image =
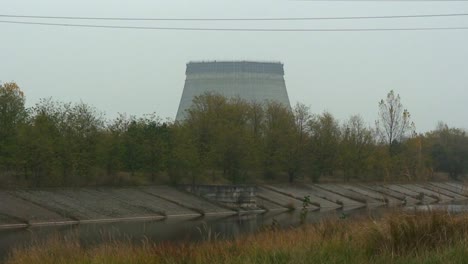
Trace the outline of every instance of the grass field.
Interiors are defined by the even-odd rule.
[[[240,237],[234,240],[217,240],[207,231],[205,242],[169,243],[153,243],[146,241],[135,244],[120,242],[110,242],[91,248],[82,247],[77,240],[66,241],[57,237],[52,237],[48,241],[13,250],[6,262],[12,264],[52,263],[204,263],[352,263],[468,263],[468,215],[452,215],[445,213],[414,213],[392,212],[377,220],[367,218],[353,219],[330,219],[314,224],[280,230],[273,227],[267,227],[260,232]]]

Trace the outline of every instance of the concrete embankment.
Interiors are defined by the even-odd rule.
[[[445,203],[455,201],[468,200],[468,193],[463,185],[457,182],[428,182],[416,184],[302,184],[294,185],[284,184],[255,186],[182,186],[178,188],[163,186],[129,187],[125,188],[89,188],[0,191],[0,228],[17,228],[40,225],[57,225],[112,221],[161,220],[168,218],[195,217],[214,215],[226,215],[250,212],[257,213],[272,211],[302,210],[304,197],[309,196],[308,210],[320,212],[339,208],[346,210],[364,207],[392,206]]]

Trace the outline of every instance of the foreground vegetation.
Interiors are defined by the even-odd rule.
[[[466,263],[468,258],[468,215],[454,215],[443,213],[428,213],[408,214],[399,212],[390,214],[379,220],[365,219],[344,219],[324,220],[319,223],[281,230],[270,227],[258,233],[226,241],[218,241],[208,240],[203,242],[175,244],[169,243],[155,244],[145,241],[138,245],[122,242],[113,242],[90,248],[86,248],[80,245],[78,240],[70,241],[54,238],[44,243],[14,250],[6,262],[10,264],[37,263]]]
[[[25,108],[25,95],[15,83],[0,84],[0,187],[86,186],[93,185],[121,185],[155,183],[256,183],[260,182],[308,180],[317,182],[325,177],[329,179],[371,181],[419,180],[433,177],[438,172],[442,172],[456,179],[468,171],[468,138],[463,130],[449,127],[442,123],[433,131],[423,134],[417,134],[408,111],[403,107],[399,96],[392,91],[376,107],[379,117],[375,126],[369,127],[356,115],[341,123],[330,113],[312,114],[307,106],[299,104],[292,109],[273,103],[263,105],[211,94],[207,94],[197,97],[184,122],[164,122],[154,114],[141,117],[121,115],[114,120],[106,120],[100,112],[85,103],[70,104],[44,99],[31,108]]]

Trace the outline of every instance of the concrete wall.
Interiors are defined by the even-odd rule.
[[[38,190],[22,190],[0,191],[0,228],[19,228],[37,225],[53,225],[116,221],[155,220],[177,217],[196,217],[212,215],[225,215],[241,213],[245,210],[249,213],[263,209],[267,211],[288,210],[302,210],[304,197],[309,196],[310,201],[309,210],[350,210],[361,207],[394,206],[412,206],[420,204],[426,205],[456,201],[468,200],[468,192],[465,185],[455,182],[425,182],[418,184],[304,184],[300,185],[280,184],[257,186],[213,185],[188,185],[175,188],[168,186],[155,186],[120,188],[62,188]]]

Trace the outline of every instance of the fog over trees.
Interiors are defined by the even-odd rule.
[[[303,104],[298,104],[291,109],[273,102],[267,104],[249,103],[238,98],[228,99],[216,94],[207,94],[197,97],[183,122],[164,121],[154,114],[137,117],[122,114],[114,120],[106,120],[100,111],[85,103],[62,103],[49,98],[41,100],[33,107],[25,108],[25,95],[15,83],[5,83],[0,85],[0,188],[27,187],[117,185],[200,183],[244,183],[317,181],[379,181],[424,180],[443,175],[458,179],[468,172],[468,138],[464,129],[447,127],[442,121],[433,131],[423,134],[416,133],[409,111],[404,108],[399,95],[392,90],[375,106],[379,116],[374,127],[368,126],[359,115],[350,115],[349,119],[341,122],[328,112],[316,114]]]

